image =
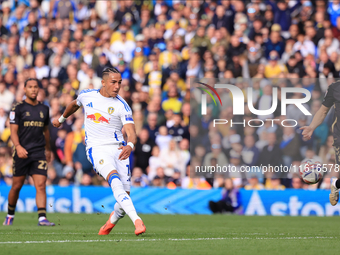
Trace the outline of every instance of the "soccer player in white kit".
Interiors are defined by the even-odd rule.
[[[82,106],[84,107],[85,129],[85,139],[87,158],[91,162],[96,173],[102,176],[108,181],[117,202],[114,206],[114,210],[111,214],[109,220],[100,228],[99,235],[108,235],[117,222],[127,214],[135,225],[135,234],[138,235],[146,231],[145,225],[141,219],[137,214],[129,194],[130,194],[130,179],[131,175],[130,171],[129,156],[135,144],[137,139],[134,122],[132,116],[132,112],[126,101],[118,95],[122,80],[120,72],[115,68],[106,68],[103,72],[102,87],[100,90],[90,89],[81,91],[76,100],[72,101],[66,108],[62,116],[58,119],[53,120],[54,127],[60,127],[65,120]],[[127,143],[125,142],[121,130],[123,126],[128,138]]]

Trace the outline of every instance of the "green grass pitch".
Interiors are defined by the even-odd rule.
[[[128,217],[123,218],[108,236],[97,236],[98,231],[108,218],[109,214],[48,214],[48,219],[56,223],[56,227],[37,227],[37,213],[16,213],[13,226],[0,226],[0,254],[8,255],[15,254],[63,254],[82,255],[89,254],[93,255],[100,254],[211,254],[328,254],[339,254],[340,238],[339,233],[340,223],[338,217],[275,217],[220,215],[141,215],[148,231],[141,236],[134,236],[134,226]],[[0,213],[1,223],[6,213]]]

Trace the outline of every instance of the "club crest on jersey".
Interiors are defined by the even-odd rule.
[[[44,115],[42,111],[40,111],[40,118],[44,118]]]
[[[111,114],[114,112],[114,108],[113,107],[109,107],[108,109],[108,113]]]
[[[30,116],[30,113],[28,112],[26,112],[26,116]]]
[[[102,159],[98,162],[102,165],[104,162],[104,160]]]

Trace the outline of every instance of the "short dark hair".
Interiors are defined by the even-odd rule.
[[[36,78],[29,78],[25,81],[24,86],[25,88],[28,82],[33,80],[37,82],[37,83],[40,88],[39,84],[39,80]]]
[[[114,67],[108,67],[104,69],[102,73],[102,76],[106,75],[104,74],[115,73],[120,73],[118,69]]]

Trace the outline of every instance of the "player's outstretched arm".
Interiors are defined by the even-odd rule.
[[[135,145],[137,141],[137,137],[135,129],[135,125],[131,123],[129,123],[124,125],[124,129],[126,133],[128,138],[127,142],[127,146],[122,146],[117,149],[122,150],[122,151],[120,154],[118,159],[121,160],[127,159],[130,156],[131,152]]]
[[[54,119],[53,122],[52,121],[54,127],[60,127],[61,125],[66,119],[68,117],[78,110],[81,107],[77,104],[77,100],[73,100],[66,108],[64,112],[60,118],[58,119]]]
[[[302,133],[304,141],[305,140],[307,140],[311,139],[311,137],[314,131],[324,120],[330,108],[323,105],[321,105],[320,109],[317,111],[310,125],[308,126],[301,127],[300,129],[304,131]]]

